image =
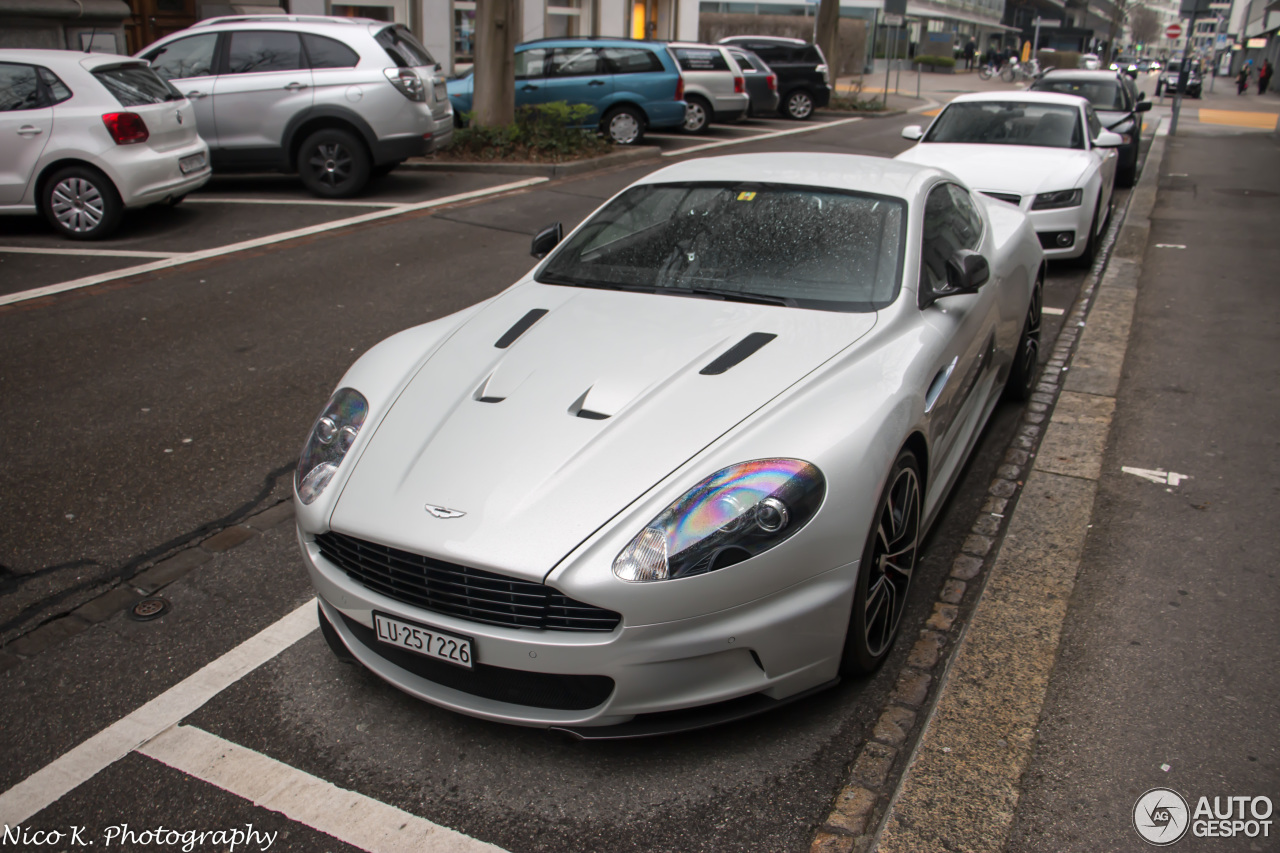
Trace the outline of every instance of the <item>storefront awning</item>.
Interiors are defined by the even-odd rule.
[[[922,18],[934,20],[946,20],[975,25],[989,29],[1013,32],[1021,32],[1020,28],[1006,26],[995,20],[941,6],[923,3],[916,3],[908,2],[907,7],[907,13],[909,17]]]

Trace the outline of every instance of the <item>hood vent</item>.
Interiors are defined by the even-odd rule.
[[[731,348],[702,369],[699,375],[720,375],[748,358],[778,336],[774,334],[757,332],[749,334]]]
[[[495,348],[507,348],[519,338],[549,312],[545,309],[534,309],[527,313],[504,333],[495,344]]]

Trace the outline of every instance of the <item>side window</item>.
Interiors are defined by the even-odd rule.
[[[146,54],[144,58],[148,59],[156,73],[164,80],[201,77],[212,74],[217,38],[217,34],[205,34],[177,40]]]
[[[748,57],[745,53],[737,51],[729,51],[738,64],[741,70],[745,74],[750,74],[757,73],[759,70],[755,65]]]
[[[72,93],[60,79],[51,71],[42,67],[38,67],[37,72],[50,97],[48,101],[49,104],[56,104],[64,102],[72,97]]]
[[[546,68],[548,56],[548,50],[536,48],[515,53],[515,80],[539,78],[546,76]]]
[[[228,52],[228,73],[256,73],[297,70],[303,67],[300,41],[296,32],[238,31],[230,34],[230,46]]]
[[[1086,119],[1088,126],[1090,140],[1095,140],[1103,129],[1102,125],[1095,112],[1091,106],[1086,106]]]
[[[309,67],[315,69],[338,68],[347,68],[356,66],[360,60],[358,54],[348,46],[334,39],[316,35],[303,33],[301,37],[307,56]]]
[[[547,76],[555,77],[584,76],[596,75],[604,73],[604,62],[594,48],[584,47],[575,47],[571,48],[553,48],[551,60]]]
[[[33,109],[47,105],[41,96],[36,70],[33,66],[4,63],[0,63],[0,111],[15,111]]]
[[[943,287],[947,282],[946,263],[958,249],[967,248],[965,238],[969,231],[968,225],[956,204],[951,184],[939,184],[932,189],[926,201],[923,222],[922,257],[920,276],[920,286]]]
[[[661,72],[665,69],[660,59],[650,50],[642,48],[627,48],[605,47],[600,52],[606,65],[608,72],[616,74],[655,72]]]
[[[961,239],[963,248],[976,250],[980,247],[983,230],[983,223],[968,191],[956,184],[948,184],[948,188],[956,211],[956,235]]]

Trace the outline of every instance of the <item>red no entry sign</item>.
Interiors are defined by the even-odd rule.
[[[1181,37],[1183,31],[1181,25],[1177,23],[1173,23],[1168,26],[1165,31],[1166,36],[1170,39],[1177,39]]]

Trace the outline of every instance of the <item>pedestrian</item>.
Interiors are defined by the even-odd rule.
[[[976,53],[976,45],[972,38],[970,38],[964,48],[965,70],[968,71],[973,69],[974,58]]]
[[[1247,61],[1241,68],[1237,76],[1237,87],[1238,95],[1243,95],[1247,89],[1249,84],[1250,68]]]
[[[1264,61],[1262,66],[1259,71],[1258,78],[1258,91],[1259,95],[1265,94],[1269,84],[1273,70],[1269,59]]]

